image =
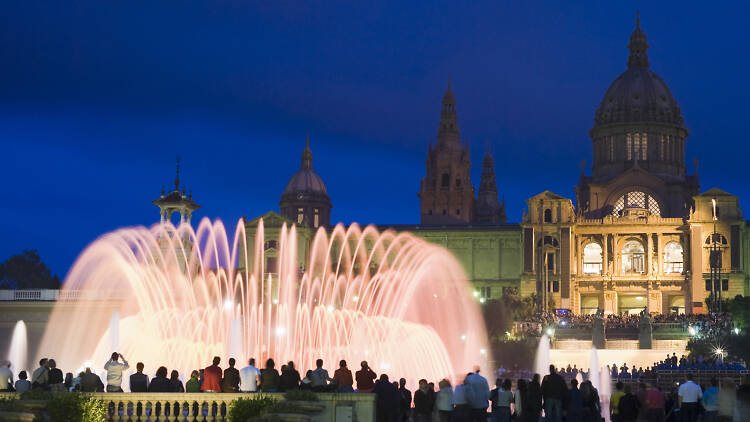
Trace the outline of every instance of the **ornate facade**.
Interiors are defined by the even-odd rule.
[[[443,99],[436,144],[428,146],[425,177],[420,181],[420,225],[382,225],[378,228],[408,231],[451,250],[475,286],[475,295],[488,300],[505,294],[536,295],[540,309],[565,308],[577,313],[592,313],[601,308],[607,313],[636,313],[646,308],[655,313],[706,312],[710,298],[748,294],[750,263],[750,236],[736,197],[715,187],[701,194],[698,173],[686,174],[685,147],[687,136],[680,107],[664,81],[650,69],[647,40],[638,20],[630,39],[627,69],[610,85],[596,111],[591,135],[594,158],[590,176],[582,170],[575,192],[575,201],[547,190],[527,200],[521,224],[505,224],[505,203],[499,201],[493,158],[487,150],[476,197],[470,174],[471,163],[468,147],[460,138],[455,97],[449,85]],[[298,224],[300,272],[304,267],[315,228],[329,226],[330,200],[321,179],[312,170],[309,145],[303,153],[302,168],[289,182],[280,202],[281,214],[267,214],[266,240],[272,238],[282,224]],[[273,269],[273,242],[268,247],[266,268]],[[255,220],[247,225],[248,237],[254,236]],[[316,208],[322,219],[312,220]]]

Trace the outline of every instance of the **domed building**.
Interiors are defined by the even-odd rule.
[[[627,69],[611,83],[595,112],[593,128],[589,132],[593,145],[593,165],[590,177],[582,168],[576,192],[576,202],[550,192],[544,192],[528,200],[522,224],[524,265],[520,290],[527,294],[537,293],[541,309],[564,308],[577,313],[635,313],[644,310],[661,313],[707,313],[707,302],[744,293],[746,283],[740,260],[740,234],[745,226],[737,197],[715,188],[700,195],[696,161],[696,174],[688,175],[685,163],[685,144],[689,133],[684,124],[680,106],[664,80],[651,70],[647,51],[649,43],[638,18],[630,39]],[[718,246],[713,239],[723,239]],[[713,252],[718,259],[708,259]]]
[[[279,203],[281,216],[295,222],[299,226],[305,226],[311,228],[326,227],[330,226],[330,213],[332,205],[324,183],[320,176],[313,170],[312,163],[313,158],[309,143],[309,135],[302,155],[300,169],[290,178],[283,192]]]

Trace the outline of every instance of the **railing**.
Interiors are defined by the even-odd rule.
[[[122,298],[122,293],[115,291],[103,291],[44,289],[29,289],[27,290],[0,290],[0,301],[67,301],[90,300],[114,300]]]
[[[155,421],[222,422],[226,421],[228,407],[234,399],[252,397],[252,394],[208,393],[91,393],[91,396],[104,401],[109,411],[108,421],[113,422],[133,421],[138,422]],[[375,394],[346,394],[318,393],[319,404],[323,405],[323,410],[310,416],[312,422],[335,422],[339,420],[347,420],[361,422],[373,422],[375,418]],[[283,395],[279,393],[260,393],[278,400],[283,400]],[[14,393],[0,393],[0,399],[19,397]]]

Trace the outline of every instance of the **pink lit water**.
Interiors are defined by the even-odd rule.
[[[376,372],[407,378],[411,384],[422,377],[436,382],[445,377],[455,381],[477,364],[488,371],[489,350],[483,320],[462,267],[448,251],[407,233],[379,232],[373,227],[337,226],[329,233],[319,229],[303,259],[305,272],[299,270],[296,228],[281,227],[276,247],[264,251],[265,230],[261,220],[253,240],[247,243],[244,224],[239,224],[230,236],[221,222],[203,219],[195,230],[188,225],[126,228],[101,236],[81,253],[65,281],[65,289],[85,291],[80,300],[56,304],[37,355],[55,357],[59,367],[74,371],[88,361],[100,369],[118,344],[119,350],[132,363],[143,361],[149,374],[162,364],[183,374],[209,365],[213,355],[222,357],[222,368],[230,355],[237,358],[239,368],[252,356],[260,363],[272,356],[277,367],[291,359],[303,375],[321,357],[331,373],[344,358],[354,370],[366,359]],[[277,269],[272,275],[263,269],[265,253],[276,257]]]

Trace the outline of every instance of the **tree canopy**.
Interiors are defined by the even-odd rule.
[[[57,289],[61,287],[61,282],[58,276],[52,274],[50,270],[41,260],[40,256],[36,250],[25,250],[20,254],[12,256],[4,262],[0,263],[0,288],[23,289]]]

